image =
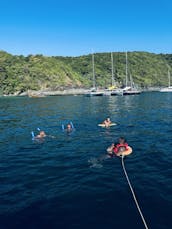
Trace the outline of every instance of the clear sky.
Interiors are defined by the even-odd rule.
[[[0,49],[16,55],[41,54],[49,56],[79,56],[93,52],[130,51],[146,51],[156,53],[172,53],[172,0],[114,0],[26,0],[0,0]]]

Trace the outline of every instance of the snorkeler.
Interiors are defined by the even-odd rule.
[[[62,130],[68,132],[66,133],[70,133],[75,130],[74,126],[72,122],[69,122],[66,126],[66,128],[63,123],[62,125]]]
[[[73,131],[72,125],[70,123],[68,124],[67,125],[66,131],[69,132]]]
[[[114,143],[109,147],[107,149],[108,154],[112,156],[114,155],[118,156],[125,155],[130,155],[128,154],[132,153],[132,149],[128,144],[126,141],[127,140],[123,137],[120,137],[117,144],[114,144]]]
[[[44,131],[40,131],[40,133],[34,138],[40,138],[38,139],[43,138],[47,136]]]

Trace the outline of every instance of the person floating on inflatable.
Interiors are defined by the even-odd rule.
[[[109,127],[112,122],[111,122],[110,118],[106,118],[103,122],[102,124],[106,125],[105,126],[105,127]]]
[[[113,126],[118,125],[115,123],[111,123],[113,122],[109,119],[111,118],[107,118],[100,124],[98,124],[98,126],[107,128]]]
[[[113,143],[110,147],[107,148],[107,151],[110,156],[115,156],[113,155],[120,156],[124,156],[128,155],[132,153],[132,148],[129,146],[124,137],[120,137],[119,140],[120,141],[116,144]]]

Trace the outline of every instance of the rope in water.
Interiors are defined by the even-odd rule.
[[[122,158],[121,162],[122,160],[122,166],[126,177],[127,181],[132,193],[135,203],[139,212],[143,222],[146,229],[148,229],[148,227],[145,220],[140,208],[134,192],[132,187],[128,176],[125,168],[124,161],[124,156],[120,157]]]

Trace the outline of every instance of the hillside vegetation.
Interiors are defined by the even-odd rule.
[[[19,94],[28,90],[62,90],[66,88],[88,88],[92,86],[92,54],[78,57],[60,57],[58,56],[48,57],[41,55],[30,55],[26,57],[21,55],[20,56],[12,55],[4,51],[0,51],[0,94],[10,94],[17,93]],[[155,86],[163,86],[168,84],[167,72],[168,68],[172,67],[172,54],[156,54],[144,52],[128,52],[128,69],[135,83],[142,87]],[[95,68],[96,86],[105,88],[111,85],[111,53],[94,53],[95,61]],[[121,85],[123,85],[125,81],[125,68],[126,64],[125,57],[125,53],[119,52],[113,52],[114,66],[114,70],[115,80]]]

